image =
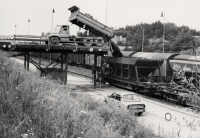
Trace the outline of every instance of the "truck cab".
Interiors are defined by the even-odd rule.
[[[70,32],[69,25],[57,25],[55,28],[55,30],[48,32],[42,32],[42,38],[48,40],[44,42],[47,44],[48,44],[49,41],[50,45],[59,45],[59,43],[65,43],[69,41]]]

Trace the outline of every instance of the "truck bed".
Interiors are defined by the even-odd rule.
[[[90,31],[91,32],[96,35],[98,36],[111,38],[113,35],[113,30],[105,25],[104,25],[96,20],[88,14],[84,14],[80,12],[78,7],[74,6],[70,8],[69,9],[67,9],[71,11],[71,15],[69,19],[70,22],[77,25],[78,26]]]

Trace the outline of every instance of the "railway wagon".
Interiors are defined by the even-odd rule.
[[[162,65],[160,67],[161,74],[162,78],[166,80],[167,81],[171,79],[173,74],[173,71],[170,65],[169,61],[179,54],[163,53],[158,53],[142,52],[136,52],[138,53],[130,54],[129,58],[130,57],[138,58],[147,59],[160,59],[164,61]],[[155,74],[155,76],[159,76],[158,70],[159,72],[158,68]]]
[[[156,80],[154,80],[154,83],[150,83],[151,75],[155,75],[154,74],[157,69],[160,70],[160,66],[163,64],[163,60],[144,59],[138,58],[124,58],[108,57],[104,57],[105,60],[109,67],[109,70],[107,75],[106,76],[106,80],[112,85],[114,85],[122,87],[136,91],[146,92],[150,94],[151,89],[149,88],[153,88],[152,89],[159,85],[161,85],[160,82],[159,78],[158,76]]]
[[[92,54],[80,54],[74,53],[70,53],[68,54],[69,58],[69,65],[76,66],[84,67],[85,68],[92,69],[92,67],[94,63],[94,55]],[[42,53],[41,55],[43,59],[51,60],[55,60],[57,59],[59,60],[57,61],[58,63],[60,59],[58,59],[60,57],[61,53]],[[97,66],[98,68],[101,67],[101,63],[102,59],[101,56],[97,56]],[[40,57],[40,53],[33,52],[32,54],[31,52],[31,56],[38,57]]]
[[[86,67],[90,69],[91,69],[94,64],[94,55],[92,54],[86,54],[85,59],[86,63]],[[97,56],[97,67],[101,67],[101,62],[102,60],[101,56]]]
[[[163,78],[163,75],[161,71],[164,63],[166,61],[163,59],[156,59],[134,58],[124,58],[108,57],[104,57],[105,60],[109,67],[107,70],[108,70],[105,75],[105,80],[111,84],[117,86],[132,90],[135,92],[142,93],[153,97],[157,97],[168,101],[172,101],[178,104],[190,106],[200,109],[200,96],[199,92],[197,88],[193,87],[192,83],[187,83],[182,80],[175,81],[177,80],[174,76],[175,73],[170,63],[171,68],[171,72],[168,74],[170,75],[172,74],[170,82]],[[183,87],[182,83],[188,84],[184,87]]]
[[[94,55],[92,54],[81,54],[72,53],[68,54],[69,56],[69,64],[73,66],[78,66],[83,67],[88,69],[92,69],[92,67],[94,64]],[[97,56],[97,67],[100,67],[101,65],[101,56]]]
[[[200,56],[182,55],[178,54],[166,53],[158,53],[140,52],[135,52],[131,53],[128,53],[130,54],[125,56],[128,57],[138,58],[145,59],[160,59],[164,60],[164,62],[160,68],[161,74],[161,75],[166,81],[166,82],[172,79],[173,77],[173,72],[177,70],[177,68],[178,68],[184,71],[185,74],[187,79],[188,79],[191,77],[192,77],[196,78],[196,74],[199,74],[200,72],[200,65],[199,67],[200,61]],[[158,75],[158,71],[157,69],[157,74],[154,75]]]
[[[85,66],[85,54],[80,54],[70,53],[68,54],[69,58],[69,65],[76,66],[86,67]]]
[[[170,65],[171,65],[173,70],[175,70],[180,69],[184,71],[187,77],[192,77],[196,76],[197,73],[199,76],[200,72],[200,57],[198,56],[183,55],[179,55],[175,57],[169,61]]]

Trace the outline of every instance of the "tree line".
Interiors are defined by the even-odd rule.
[[[127,39],[127,43],[118,42],[118,45],[124,45],[132,46],[132,49],[129,50],[138,51],[142,51],[142,42],[143,44],[143,51],[154,52],[161,52],[163,49],[163,29],[164,31],[164,48],[165,52],[180,52],[181,50],[185,50],[197,48],[200,44],[200,40],[195,37],[196,36],[200,36],[200,31],[195,30],[191,29],[187,26],[183,26],[179,27],[175,25],[177,24],[171,23],[165,23],[165,27],[164,28],[164,24],[159,21],[157,21],[151,24],[143,23],[145,24],[140,24],[129,26],[127,24],[127,26],[123,28],[114,29],[114,35],[121,36]],[[144,33],[144,38],[143,36]]]
[[[143,51],[146,52],[162,52],[163,50],[163,29],[164,31],[164,51],[170,53],[177,53],[183,50],[195,49],[200,46],[200,38],[196,38],[195,36],[200,36],[200,31],[194,30],[196,29],[191,29],[187,26],[182,26],[178,27],[176,24],[172,23],[165,23],[165,27],[164,28],[164,24],[159,21],[157,21],[150,24],[146,23],[144,23],[123,27],[116,29],[112,28],[114,31],[114,36],[121,36],[127,40],[125,44],[120,41],[119,40],[118,45],[125,46],[131,46],[131,48],[125,50],[138,51],[142,51],[142,43],[143,45]],[[96,36],[90,32],[84,31],[86,32],[81,32],[77,35],[82,36]]]

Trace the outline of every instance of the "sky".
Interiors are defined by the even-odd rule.
[[[41,35],[41,33],[49,31],[57,25],[70,25],[70,35],[76,35],[79,29],[76,25],[72,25],[68,20],[71,14],[71,12],[67,9],[75,5],[80,8],[80,12],[90,14],[95,19],[109,27],[117,28],[124,27],[128,25],[135,25],[141,23],[148,23],[150,24],[157,21],[161,21],[163,23],[169,22],[174,23],[178,26],[185,25],[192,29],[197,29],[195,30],[200,31],[200,15],[199,17],[200,9],[200,0],[0,0],[0,35],[11,35],[15,34],[27,35],[29,32],[29,35]],[[165,16],[161,17],[161,12],[165,12]],[[55,13],[52,12],[54,8]]]

